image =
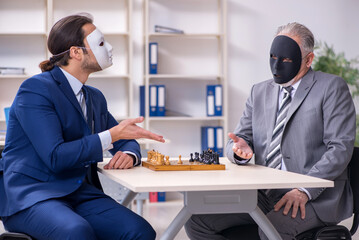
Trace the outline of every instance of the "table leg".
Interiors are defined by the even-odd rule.
[[[161,237],[160,240],[173,240],[180,230],[192,215],[188,210],[186,206],[184,206],[175,218],[168,227],[164,233]]]
[[[282,238],[265,215],[258,206],[251,212],[249,212],[250,215],[269,239],[274,240],[281,240]]]
[[[120,203],[124,206],[126,206],[127,207],[136,196],[138,194],[128,189],[128,191],[124,197],[121,201]]]
[[[137,211],[136,211],[138,215],[142,216],[143,214],[143,206],[144,200],[138,199],[136,199],[136,201]]]

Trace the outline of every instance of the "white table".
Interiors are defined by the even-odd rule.
[[[184,192],[184,206],[162,235],[160,240],[169,240],[174,238],[192,214],[221,213],[238,213],[242,212],[249,213],[254,220],[268,237],[273,240],[282,239],[278,233],[261,210],[257,206],[257,189],[274,189],[304,187],[306,188],[317,187],[334,187],[334,182],[321,179],[265,167],[251,164],[239,166],[231,163],[225,158],[221,158],[220,162],[226,165],[226,170],[196,171],[153,171],[144,167],[136,167],[132,169],[124,170],[103,170],[103,163],[99,164],[99,171],[113,180],[124,186],[130,190],[122,202],[126,207],[139,192],[160,192],[164,191],[169,192],[177,191]]]

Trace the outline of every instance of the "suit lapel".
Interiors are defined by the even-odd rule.
[[[55,81],[56,81],[59,83],[59,87],[64,94],[72,104],[83,117],[83,114],[79,103],[68,81],[65,76],[62,72],[59,67],[55,66],[50,72],[52,75]]]
[[[315,82],[314,77],[314,73],[315,72],[310,69],[307,74],[303,77],[299,85],[294,97],[288,110],[286,121],[286,123],[289,121],[294,113],[299,107],[308,94]],[[283,126],[286,127],[286,126],[287,125]]]
[[[266,88],[265,97],[265,118],[269,121],[266,121],[267,125],[266,124],[267,134],[267,143],[270,143],[271,141],[273,131],[276,119],[276,115],[278,107],[278,102],[279,90],[280,88],[278,84],[276,84],[272,81],[273,82],[269,82]]]

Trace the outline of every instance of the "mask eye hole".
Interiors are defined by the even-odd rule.
[[[282,62],[292,63],[293,62],[292,59],[288,58],[284,58],[283,57]]]
[[[278,59],[277,56],[273,55],[275,54],[270,54],[271,59],[277,60]]]
[[[98,45],[100,46],[104,46],[104,42],[103,41]]]

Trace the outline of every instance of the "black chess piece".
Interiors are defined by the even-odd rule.
[[[190,158],[189,162],[194,162],[193,155],[193,153],[190,153]]]
[[[199,154],[198,152],[195,152],[195,156],[194,161],[198,161],[199,162],[200,161]]]

